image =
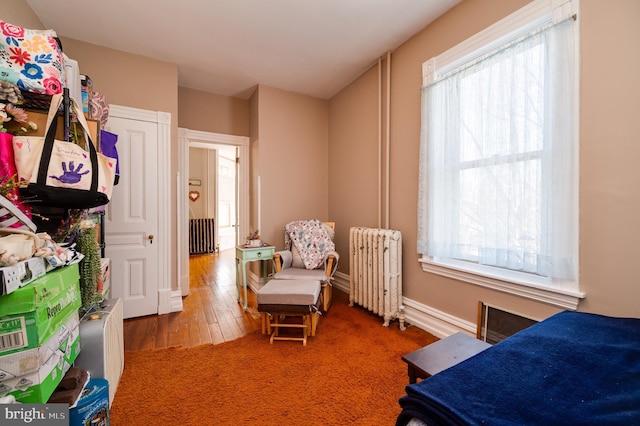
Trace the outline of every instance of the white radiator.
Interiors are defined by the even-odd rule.
[[[399,319],[400,329],[404,331],[404,308],[402,300],[402,236],[400,231],[396,230],[359,227],[351,227],[350,232],[350,306],[357,304],[380,316],[384,316],[384,326],[389,326],[391,319]]]
[[[190,219],[189,248],[190,255],[191,254],[214,253],[216,250],[214,238],[214,232],[215,220],[212,218],[201,218],[199,219]]]

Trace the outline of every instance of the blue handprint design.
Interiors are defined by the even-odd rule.
[[[62,162],[63,173],[60,177],[54,176],[50,176],[50,177],[59,181],[66,184],[72,184],[77,183],[81,180],[82,176],[89,173],[89,170],[85,170],[84,172],[80,172],[84,165],[85,164],[80,163],[76,169],[74,163],[75,162],[71,161],[69,163],[69,169],[67,170],[66,162]]]

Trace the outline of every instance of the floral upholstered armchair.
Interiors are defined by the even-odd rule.
[[[332,286],[331,281],[338,265],[339,255],[335,250],[335,245],[333,241],[335,226],[334,222],[324,222],[315,219],[290,222],[285,227],[285,250],[276,252],[274,256],[275,270],[274,279],[289,280],[307,279],[321,281],[321,310],[326,312],[330,307],[332,296]]]

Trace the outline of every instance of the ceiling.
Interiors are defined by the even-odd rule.
[[[377,62],[377,58],[396,48],[461,0],[162,0],[26,0],[46,28],[55,30],[58,35],[177,64],[179,86],[248,99],[257,83],[324,99],[330,98]]]

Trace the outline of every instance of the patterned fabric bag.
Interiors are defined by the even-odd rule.
[[[26,29],[0,20],[0,79],[9,81],[27,92],[44,93],[51,95],[61,93],[66,84],[64,58],[54,30],[40,30]]]
[[[113,187],[117,160],[97,152],[95,145],[91,141],[87,123],[82,113],[77,114],[78,119],[84,130],[85,138],[85,149],[74,143],[55,140],[56,124],[56,115],[62,99],[62,95],[53,95],[44,136],[15,136],[13,140],[14,154],[19,183],[23,185],[20,189],[21,194],[32,198],[34,204],[50,207],[59,207],[71,209],[86,209],[103,205],[109,202]],[[74,99],[73,101],[75,111],[81,111]]]
[[[100,92],[92,92],[92,96],[90,96],[89,101],[89,118],[100,121],[101,127],[105,127],[108,119],[109,113],[109,107],[108,103],[104,94]]]

